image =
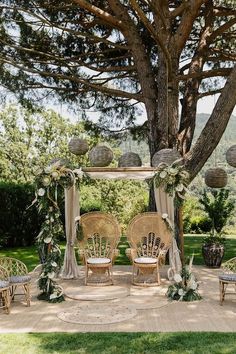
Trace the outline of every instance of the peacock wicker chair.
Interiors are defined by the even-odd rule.
[[[127,237],[131,247],[126,250],[126,254],[131,260],[133,265],[132,278],[132,282],[134,285],[145,286],[151,286],[160,285],[160,276],[159,269],[165,262],[165,257],[169,248],[170,248],[172,236],[171,231],[166,224],[159,213],[153,212],[147,212],[138,215],[132,219],[128,226],[127,233]]]
[[[121,235],[119,224],[113,215],[100,212],[90,212],[82,215],[79,221],[80,232],[81,236],[79,242],[79,254],[85,266],[85,285],[91,285],[100,286],[113,284],[112,266],[116,257],[119,253],[117,247]]]
[[[16,293],[16,289],[19,287],[22,287],[25,298],[28,307],[29,305],[30,307],[30,284],[31,278],[28,274],[28,271],[26,266],[24,263],[17,259],[8,257],[0,257],[0,266],[1,266],[6,269],[9,275],[11,300],[15,300],[15,296],[20,295],[22,296],[22,293]]]
[[[10,312],[10,287],[9,276],[7,270],[1,266],[0,267],[0,308],[3,308],[6,312],[8,315]]]
[[[219,279],[220,297],[220,305],[223,305],[223,302],[225,298],[226,293],[229,294],[233,294],[230,292],[226,292],[228,285],[234,285],[235,291],[236,289],[236,257],[235,257],[231,259],[222,264],[222,267],[223,273],[219,275]]]

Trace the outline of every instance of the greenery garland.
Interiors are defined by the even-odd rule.
[[[185,198],[185,194],[188,190],[187,187],[189,183],[189,174],[184,168],[184,166],[180,165],[178,160],[171,164],[170,166],[165,163],[161,163],[158,165],[158,169],[153,178],[155,187],[163,187],[166,193],[170,195],[175,197],[175,203],[181,206]]]
[[[170,300],[183,301],[194,301],[199,300],[202,298],[198,291],[199,284],[196,280],[194,274],[192,273],[192,269],[193,255],[192,257],[189,264],[190,265],[184,265],[182,268],[181,274],[175,273],[174,278],[175,283],[169,286],[166,295]]]
[[[62,265],[61,252],[58,244],[58,240],[64,233],[59,206],[58,205],[58,192],[60,188],[69,188],[78,181],[78,177],[83,176],[81,170],[77,170],[73,171],[65,166],[61,166],[60,161],[58,161],[42,170],[38,171],[36,179],[36,197],[33,203],[37,203],[38,210],[45,220],[42,224],[41,230],[37,237],[37,243],[40,259],[42,264],[42,268],[38,282],[39,289],[43,292],[37,297],[40,299],[46,300],[50,302],[59,302],[64,300],[62,288],[57,284],[55,279],[58,275]]]

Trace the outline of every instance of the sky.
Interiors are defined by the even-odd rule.
[[[199,100],[198,103],[197,113],[200,114],[200,113],[211,114],[219,95],[214,95],[216,96],[211,96],[205,97]],[[52,106],[52,109],[56,110],[60,114],[69,118],[73,121],[77,121],[78,119],[78,115],[75,115],[68,111],[66,107],[66,106],[61,105],[63,106]],[[91,112],[89,115],[91,119],[95,122],[97,121],[99,114],[97,113]],[[138,118],[137,120],[138,124],[142,124],[146,119],[145,110],[142,116],[142,117]],[[235,107],[232,114],[236,116],[236,107]]]
[[[211,114],[211,113],[219,95],[214,95],[216,96],[211,96],[203,98],[204,99],[199,100],[198,105],[197,113],[206,113]],[[233,115],[236,115],[236,108],[235,106],[233,113]]]

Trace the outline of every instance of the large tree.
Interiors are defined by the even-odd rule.
[[[65,102],[76,103],[84,109],[100,110],[102,114],[99,123],[107,130],[135,128],[135,117],[140,104],[145,107],[147,119],[141,130],[147,135],[151,158],[156,151],[166,147],[177,147],[185,159],[186,167],[194,178],[213,151],[221,138],[236,102],[235,32],[236,12],[234,0],[178,0],[174,1],[160,0],[72,0],[57,1],[53,0],[2,0],[1,8],[0,55],[0,75],[2,84],[5,88],[15,92],[21,99],[38,99],[51,94]],[[216,93],[220,95],[206,125],[195,144],[192,143],[195,128],[197,104],[202,97]]]

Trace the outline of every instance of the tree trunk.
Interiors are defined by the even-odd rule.
[[[231,115],[236,103],[236,65],[230,75],[220,96],[217,101],[212,113],[200,135],[197,141],[193,147],[185,156],[185,165],[186,169],[190,172],[191,180],[196,176],[212,153],[218,144],[226,128]]]

